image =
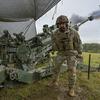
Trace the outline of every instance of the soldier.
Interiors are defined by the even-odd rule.
[[[3,32],[4,34],[1,38],[5,40],[9,40],[7,41],[12,40],[12,38],[8,30],[4,30]]]
[[[1,40],[3,44],[7,45],[11,45],[11,43],[13,40],[12,36],[11,35],[8,30],[4,30],[3,33],[4,33],[0,38],[0,42]]]
[[[50,31],[48,25],[46,24],[44,25],[43,26],[43,33],[46,35],[50,35]]]
[[[52,82],[48,85],[57,85],[58,87],[59,76],[60,72],[60,68],[62,64],[65,60],[67,60],[68,70],[68,75],[69,89],[68,94],[71,96],[75,96],[75,92],[74,92],[76,80],[76,69],[77,61],[77,57],[81,57],[82,51],[81,45],[81,41],[79,35],[77,31],[70,27],[68,25],[69,22],[67,17],[63,15],[62,15],[58,17],[56,21],[57,28],[58,29],[54,31],[52,35],[52,46],[53,52],[52,50],[52,55],[55,55],[55,57],[53,56],[54,69],[53,70],[53,77]]]

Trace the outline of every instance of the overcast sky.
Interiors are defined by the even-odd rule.
[[[55,7],[52,9],[42,17],[36,22],[37,26],[37,31],[40,32],[41,32],[42,28],[43,25],[46,24],[51,25],[55,24],[56,18],[60,15],[64,15],[68,16],[69,20],[70,18],[73,14],[77,14],[77,15],[85,17],[90,15],[89,14],[96,10],[100,10],[99,4],[100,6],[100,0],[62,0],[57,6],[57,11],[55,15],[53,21],[52,19],[52,15],[53,17]],[[100,20],[94,20],[90,22],[90,21],[87,22],[81,26],[80,27],[79,31],[80,33],[81,38],[83,42],[84,43],[88,43],[86,42],[92,43],[90,42],[100,43]]]

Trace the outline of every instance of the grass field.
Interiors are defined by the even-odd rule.
[[[91,53],[83,52],[82,56],[83,54],[83,60],[84,64],[88,64],[89,58],[89,54],[91,54],[91,65],[94,66],[98,66],[100,63],[100,53]]]

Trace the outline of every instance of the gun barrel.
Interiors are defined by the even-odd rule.
[[[81,23],[77,25],[78,27],[87,22],[87,21],[91,21],[95,18],[93,16],[89,16],[86,20],[82,21]]]
[[[87,22],[88,21],[90,20],[88,19],[87,19],[83,21],[77,25],[79,27],[83,24]]]

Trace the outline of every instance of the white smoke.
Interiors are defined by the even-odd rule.
[[[91,16],[94,18],[92,19],[100,19],[100,10],[96,10],[98,11],[94,11],[90,14],[89,15],[88,17],[84,17],[74,14],[71,16],[70,20],[72,25],[75,25],[80,23],[86,20]],[[91,20],[90,19],[90,21],[91,21]]]
[[[91,17],[92,15],[94,19],[100,19],[100,10],[99,10],[92,12],[90,15]]]
[[[75,25],[82,22],[83,21],[87,19],[86,17],[78,16],[80,15],[73,14],[70,19],[72,25]]]

